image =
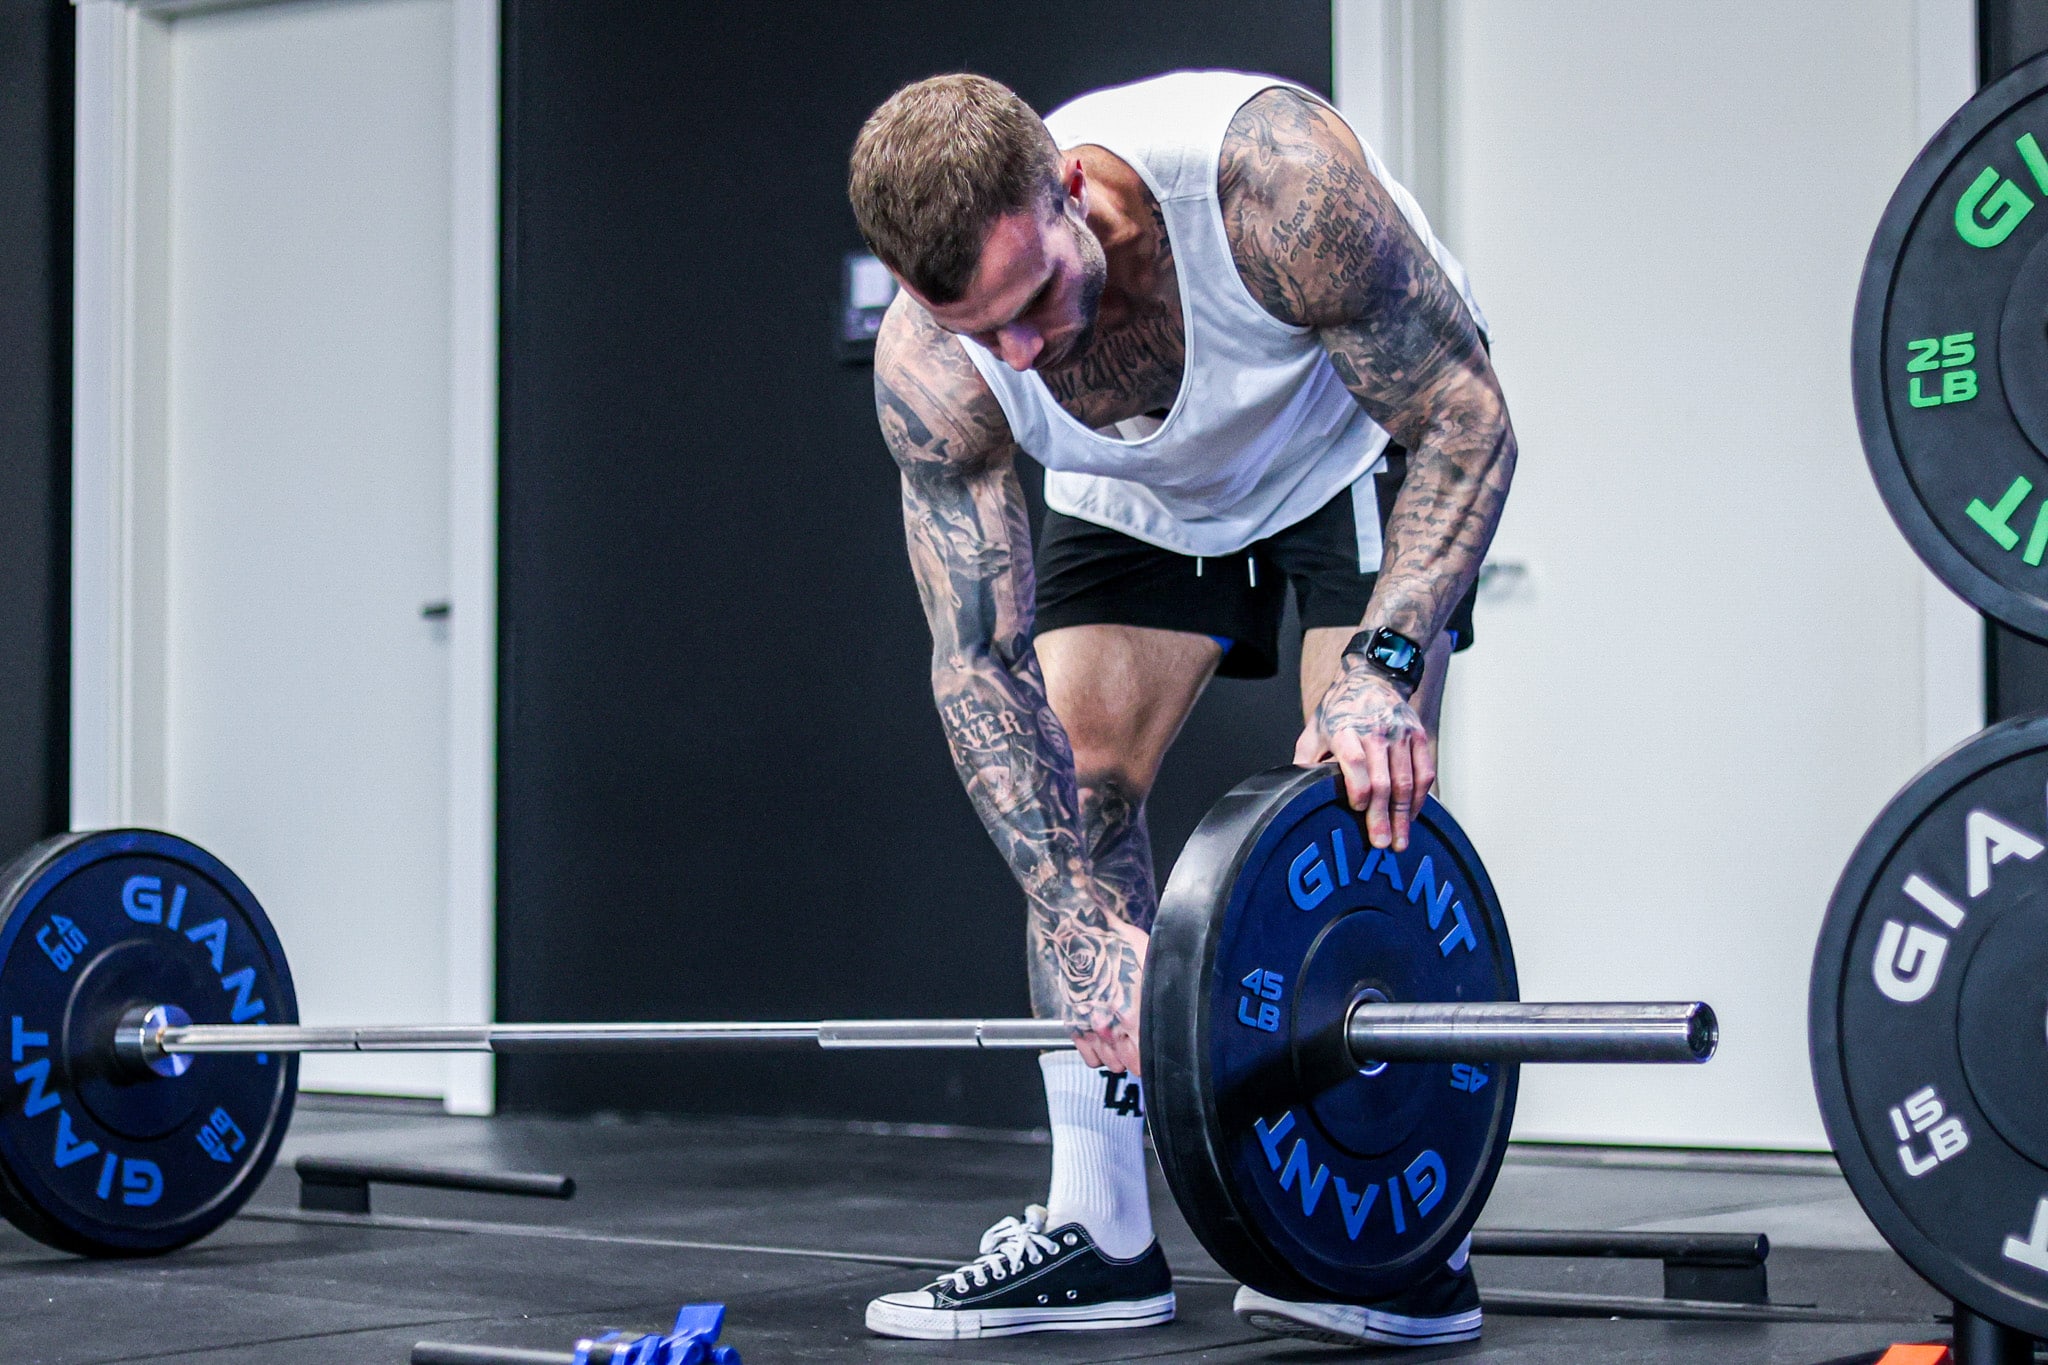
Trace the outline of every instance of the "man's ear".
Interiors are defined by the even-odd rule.
[[[1088,203],[1089,184],[1082,163],[1076,156],[1067,164],[1062,181],[1062,187],[1069,205],[1085,217]]]

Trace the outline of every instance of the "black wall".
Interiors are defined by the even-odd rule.
[[[1987,720],[1995,721],[2016,715],[2048,711],[2048,645],[1987,619],[1986,658],[1987,680]],[[1981,83],[1988,84],[2029,58],[2048,50],[2048,0],[1979,0],[1979,70]]]
[[[0,0],[0,718],[0,860],[67,824],[71,211],[73,12],[67,0]]]
[[[860,246],[844,197],[845,157],[862,118],[902,82],[968,68],[1006,80],[1042,111],[1080,91],[1186,65],[1264,69],[1328,90],[1329,8],[1296,0],[1061,0],[1024,7],[923,0],[723,6],[505,0],[500,1007],[505,1020],[1026,1014],[1021,900],[951,772],[928,688],[929,642],[905,560],[893,470],[872,418],[870,371],[837,362],[832,337],[842,253]],[[770,1057],[505,1059],[500,1098],[510,1108],[811,1114],[1013,1125],[1045,1121],[1031,1059],[902,1053],[857,1058],[789,1052]],[[1293,684],[1217,684],[1171,759],[1152,810],[1163,867],[1212,799],[1249,772],[1287,760],[1298,723]]]

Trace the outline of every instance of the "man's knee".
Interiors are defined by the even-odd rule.
[[[1071,742],[1078,772],[1085,777],[1101,774],[1106,785],[1140,801],[1149,792],[1161,759],[1213,671],[1221,652],[1211,639],[1169,631],[1100,625],[1062,628],[1038,638],[1037,647],[1049,699]]]
[[[1142,809],[1150,788],[1152,774],[1139,775],[1131,771],[1128,764],[1105,763],[1088,764],[1081,762],[1077,752],[1077,779],[1084,821],[1091,831],[1136,824],[1142,817]]]

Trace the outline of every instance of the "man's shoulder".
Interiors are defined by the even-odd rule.
[[[909,446],[921,451],[923,459],[939,458],[953,464],[977,464],[1009,447],[1012,435],[995,395],[967,355],[959,338],[941,329],[910,296],[900,293],[886,314],[875,342],[874,373],[877,409],[900,461]]]
[[[1230,250],[1249,291],[1276,317],[1291,324],[1316,326],[1353,315],[1345,280],[1393,238],[1405,238],[1408,231],[1398,205],[1375,173],[1361,143],[1335,108],[1296,88],[1276,85],[1260,92],[1238,109],[1222,142],[1217,165],[1217,193]]]
[[[899,293],[886,312],[876,339],[874,359],[877,382],[913,382],[934,399],[969,409],[994,400],[993,393],[966,353],[960,338],[940,328],[909,294]]]
[[[1309,178],[1328,178],[1332,170],[1373,179],[1361,142],[1334,108],[1297,87],[1276,84],[1259,91],[1237,108],[1223,137],[1217,165],[1219,199],[1258,208],[1294,207],[1296,198]]]

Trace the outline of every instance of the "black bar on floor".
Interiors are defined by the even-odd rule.
[[[574,1365],[575,1356],[570,1352],[546,1351],[425,1341],[420,1341],[411,1350],[410,1365]]]
[[[540,1173],[473,1171],[411,1164],[301,1155],[293,1164],[301,1182],[300,1209],[365,1214],[370,1211],[369,1188],[372,1182],[554,1199],[573,1198],[576,1183],[570,1176]]]
[[[1649,1259],[1678,1259],[1703,1265],[1752,1266],[1764,1264],[1769,1254],[1768,1236],[1760,1233],[1688,1233],[1577,1231],[1502,1230],[1481,1229],[1473,1232],[1473,1254],[1494,1255]]]
[[[1473,1233],[1472,1253],[1483,1255],[1653,1259],[1663,1261],[1665,1298],[1755,1304],[1769,1303],[1766,1263],[1769,1251],[1768,1237],[1760,1233],[1682,1233],[1514,1230],[1478,1230]]]
[[[1952,1354],[1954,1365],[2034,1365],[2034,1337],[1980,1315],[1958,1302],[1954,1306]]]

